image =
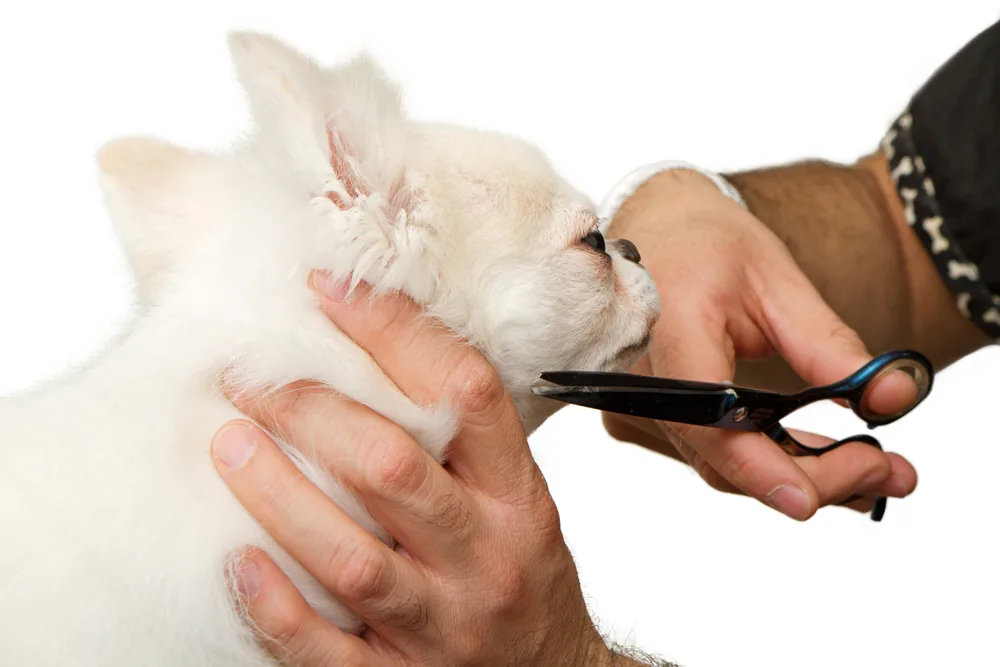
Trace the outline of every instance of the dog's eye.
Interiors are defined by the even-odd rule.
[[[606,250],[605,240],[601,232],[597,230],[594,230],[581,239],[583,243],[588,245],[598,251],[604,253]]]

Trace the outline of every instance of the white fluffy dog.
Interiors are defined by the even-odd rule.
[[[603,242],[590,203],[555,174],[538,150],[510,137],[406,120],[395,88],[366,56],[329,71],[268,37],[237,33],[231,39],[232,53],[258,127],[247,142],[228,154],[198,154],[147,138],[112,142],[99,155],[107,201],[141,287],[135,326],[89,366],[28,394],[0,400],[0,664],[12,667],[251,666],[273,664],[233,607],[222,564],[237,547],[256,544],[271,554],[320,613],[346,629],[358,629],[357,621],[269,539],[233,497],[212,468],[208,446],[216,429],[239,414],[220,392],[220,377],[245,392],[273,389],[302,378],[322,382],[401,425],[440,460],[455,424],[447,406],[417,406],[397,389],[366,354],[322,315],[307,284],[310,270],[318,269],[383,290],[402,290],[486,355],[502,376],[529,433],[555,409],[555,403],[534,397],[529,389],[541,371],[562,369],[627,370],[641,353],[659,309],[654,285],[629,242]],[[327,471],[294,454],[299,468],[364,526],[385,539],[389,537]]]

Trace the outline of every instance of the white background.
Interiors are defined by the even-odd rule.
[[[990,2],[908,2],[609,2],[598,8],[507,2],[453,4],[346,2],[174,2],[3,3],[0,23],[0,395],[31,385],[96,352],[123,320],[132,298],[127,272],[101,205],[92,155],[103,142],[126,133],[149,133],[195,147],[223,146],[245,125],[248,116],[225,55],[225,32],[235,27],[270,31],[325,62],[335,62],[364,45],[405,85],[412,115],[507,131],[539,143],[570,180],[597,200],[623,173],[642,162],[673,157],[722,170],[770,164],[812,156],[849,162],[875,145],[890,120],[931,72],[999,14]],[[997,440],[995,391],[1000,354],[989,348],[941,374],[934,393],[921,410],[880,434],[887,445],[911,458],[922,476],[918,491],[906,502],[892,502],[881,526],[844,510],[828,510],[802,526],[745,499],[716,494],[680,464],[607,439],[594,412],[564,410],[538,433],[533,444],[556,498],[595,613],[613,636],[693,666],[996,665],[1000,552],[995,541]],[[838,408],[817,408],[798,417],[793,424],[842,437],[861,425]]]

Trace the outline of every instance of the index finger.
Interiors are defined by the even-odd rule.
[[[743,432],[739,433],[682,424],[671,424],[664,427],[673,430],[697,453],[699,459],[727,482],[746,494],[797,520],[807,520],[818,508],[819,494],[811,479],[783,450],[762,434]],[[726,333],[724,321],[710,318],[698,305],[674,302],[673,307],[678,308],[678,316],[667,317],[669,328],[656,324],[649,354],[650,364],[655,375],[711,382],[732,381],[735,365],[734,351]],[[709,471],[700,465],[699,473],[708,480]]]
[[[450,468],[461,478],[484,490],[505,494],[521,482],[511,471],[529,471],[534,469],[518,414],[495,369],[480,353],[438,323],[422,314],[418,305],[400,293],[374,294],[370,287],[361,283],[347,299],[347,283],[333,280],[328,274],[316,272],[310,280],[320,295],[320,307],[338,327],[371,355],[386,374],[411,400],[421,405],[448,405],[458,409],[460,422],[457,436],[448,454]]]

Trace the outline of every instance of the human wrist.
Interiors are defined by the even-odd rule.
[[[643,189],[647,192],[655,192],[659,196],[688,205],[712,205],[736,202],[720,189],[719,185],[703,172],[687,168],[677,168],[660,172],[650,178],[643,186],[636,190],[636,194],[641,196]]]
[[[608,236],[627,238],[631,235],[637,235],[630,231],[636,227],[650,225],[659,228],[672,219],[682,220],[690,213],[711,211],[717,209],[733,211],[741,209],[740,205],[727,196],[707,175],[692,169],[678,168],[659,172],[648,179],[640,186],[622,203],[608,229]]]

